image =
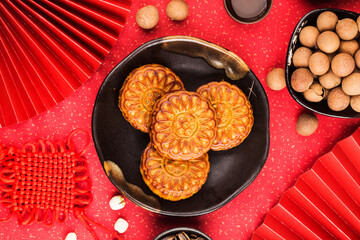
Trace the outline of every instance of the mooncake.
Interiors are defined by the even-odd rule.
[[[157,100],[167,93],[184,89],[183,83],[177,75],[170,69],[158,64],[148,64],[133,70],[126,79],[120,91],[118,105],[125,119],[134,127],[144,132],[149,132],[150,121],[150,117],[153,107]]]
[[[141,158],[140,171],[144,181],[151,191],[160,197],[172,201],[176,201],[188,198],[200,190],[204,183],[206,182],[210,166],[208,159],[208,154],[206,153],[197,158],[186,161],[178,160],[174,160],[161,156],[152,145],[150,142],[144,151]]]
[[[181,91],[166,94],[166,95],[158,101],[154,107],[151,124],[150,138],[157,151],[163,156],[170,159],[179,160],[187,160],[197,158],[201,156],[209,150],[216,137],[217,124],[216,119],[216,113],[210,102],[199,94],[195,92]]]
[[[217,151],[230,149],[241,144],[249,134],[252,128],[254,122],[253,111],[250,102],[242,91],[236,86],[224,81],[219,82],[212,82],[198,88],[197,92],[202,96],[208,99],[216,110],[217,128],[217,132],[216,137],[211,147],[212,150]]]

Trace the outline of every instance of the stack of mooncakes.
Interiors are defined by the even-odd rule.
[[[215,151],[226,150],[239,145],[250,133],[254,121],[252,106],[244,94],[239,88],[224,81],[210,83],[202,86],[195,92],[186,91],[180,78],[170,69],[158,64],[148,64],[133,70],[126,79],[120,91],[119,98],[119,107],[124,117],[133,127],[150,134],[150,142],[142,154],[140,166],[140,171],[145,182],[152,192],[165,199],[175,201],[187,198],[198,192],[206,181],[210,168],[209,157],[207,153],[210,149]]]

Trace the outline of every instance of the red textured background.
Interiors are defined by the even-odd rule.
[[[235,22],[226,14],[222,0],[187,0],[190,10],[189,16],[185,21],[177,23],[168,19],[165,12],[167,0],[134,0],[128,20],[114,48],[94,75],[72,95],[52,109],[32,119],[16,125],[0,129],[0,140],[2,144],[20,146],[27,141],[33,141],[38,138],[61,139],[65,137],[75,128],[83,128],[91,132],[91,116],[96,94],[107,73],[128,54],[146,41],[168,35],[189,35],[207,40],[227,48],[240,56],[259,78],[265,89],[269,99],[270,111],[270,150],[266,164],[254,182],[226,206],[210,214],[193,218],[178,218],[161,216],[143,209],[128,201],[125,208],[119,211],[112,211],[108,204],[110,198],[118,192],[105,175],[92,144],[86,154],[88,160],[93,186],[92,190],[94,199],[88,210],[87,215],[109,227],[120,217],[125,218],[130,224],[129,228],[123,235],[125,239],[150,240],[166,229],[179,226],[193,227],[203,231],[215,240],[234,239],[249,239],[252,233],[262,222],[269,209],[276,204],[284,190],[292,186],[299,175],[312,166],[318,157],[331,150],[335,143],[353,133],[360,125],[360,119],[349,120],[332,118],[318,115],[319,126],[316,132],[309,137],[302,137],[296,133],[295,125],[298,115],[305,110],[292,99],[286,89],[278,92],[272,91],[266,86],[265,76],[272,67],[284,67],[287,46],[293,29],[300,18],[309,11],[317,8],[328,7],[340,8],[360,12],[360,2],[355,0],[341,1],[274,0],[272,10],[264,20],[256,24],[246,25]],[[51,228],[41,224],[20,227],[15,219],[7,223],[0,223],[0,240],[15,239],[19,240],[32,239],[64,239],[68,232],[75,231],[78,235],[78,240],[92,238],[80,221],[71,216],[65,224],[54,224]],[[156,28],[150,31],[141,30],[135,23],[135,12],[146,4],[152,4],[159,8],[160,20]],[[101,239],[111,239],[101,229],[95,228]],[[8,212],[0,205],[0,219],[7,216]]]

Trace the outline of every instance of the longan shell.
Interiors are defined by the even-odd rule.
[[[319,102],[324,99],[324,98],[326,95],[328,90],[327,90],[320,84],[316,82],[314,82],[310,87],[310,88],[303,93],[305,99],[311,102]]]
[[[144,181],[153,193],[164,199],[172,201],[177,201],[191,197],[193,195],[199,191],[207,179],[210,168],[210,164],[208,158],[208,154],[206,153],[197,158],[186,161],[169,159],[160,155],[156,150],[150,142],[144,151],[141,157],[140,172]]]
[[[184,85],[178,76],[170,69],[158,64],[148,64],[133,70],[128,76],[124,82],[119,94],[119,98],[118,105],[125,119],[134,127],[144,132],[149,132],[152,110],[157,100],[167,93],[184,89]]]
[[[217,128],[216,137],[211,147],[211,150],[217,151],[230,149],[242,143],[249,134],[252,128],[254,121],[253,110],[251,105],[245,94],[236,86],[224,81],[220,82],[212,82],[202,86],[196,91],[201,95],[210,101],[216,112],[217,118]]]
[[[199,94],[194,92],[182,91],[177,91],[166,95],[158,101],[154,107],[151,124],[150,138],[157,151],[164,157],[175,160],[188,160],[197,158],[209,151],[216,137],[217,128],[216,111],[208,100]]]

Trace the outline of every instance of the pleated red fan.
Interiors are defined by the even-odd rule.
[[[101,0],[97,1],[87,0],[78,1],[16,0],[1,0],[0,5],[0,127],[8,126],[31,118],[53,106],[73,92],[86,81],[99,66],[115,43],[128,15],[132,0]]]
[[[71,212],[82,222],[91,233],[95,239],[99,239],[90,225],[93,224],[102,228],[109,232],[118,239],[122,239],[117,233],[92,220],[85,215],[85,211],[88,207],[92,200],[91,187],[91,182],[87,166],[87,162],[83,155],[89,143],[90,138],[87,132],[83,130],[74,130],[65,141],[60,141],[52,142],[48,140],[38,140],[34,143],[27,143],[20,150],[12,146],[8,147],[0,145],[0,202],[4,207],[9,209],[11,213],[9,217],[0,221],[7,221],[16,216],[20,225],[25,225],[35,223],[43,223],[47,225],[52,225],[55,221],[62,223],[66,221]],[[87,143],[83,150],[77,153],[72,139],[77,132],[84,132],[87,137]]]
[[[360,127],[353,135],[337,143],[332,151],[319,158],[311,169],[300,176],[295,185],[283,194],[278,204],[270,210],[261,226],[254,231],[252,238],[253,240],[270,239],[274,240],[279,239],[289,239],[293,240],[300,239],[360,239]]]

